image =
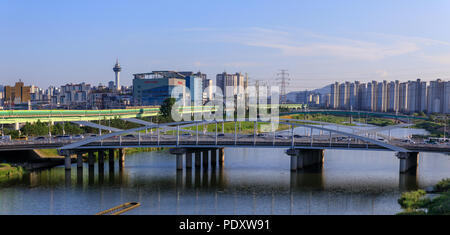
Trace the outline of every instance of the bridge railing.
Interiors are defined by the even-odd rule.
[[[257,146],[263,140],[264,144],[268,146],[267,136],[258,134],[258,123],[271,123],[259,120],[254,122],[253,134],[242,135],[237,133],[237,122],[234,121],[235,130],[234,135],[230,136],[230,134],[218,133],[218,123],[230,123],[230,121],[213,122],[209,121],[193,122],[194,121],[163,124],[155,124],[133,129],[116,132],[70,144],[61,148],[61,150],[67,150],[74,149],[93,143],[100,143],[102,146],[112,140],[114,145],[118,141],[121,147],[127,142],[131,142],[138,146],[143,146],[146,137],[139,132],[150,129],[157,129],[156,142],[151,144],[159,146],[161,145],[180,146],[186,145],[193,146],[201,146],[208,145],[213,146],[224,145],[223,143],[238,145],[244,142],[246,146]],[[300,137],[296,135],[294,130],[296,127],[309,128],[311,134],[305,138],[309,138],[309,147],[324,147],[325,140],[328,141],[330,149],[337,144],[341,146],[345,143],[349,149],[351,144],[364,144],[368,149],[370,144],[393,151],[402,152],[409,152],[406,149],[380,141],[350,133],[327,128],[319,126],[288,122],[280,122],[279,124],[289,126],[290,134],[290,147],[293,148],[297,146],[296,143],[297,139],[302,139],[301,145],[305,147],[304,137]],[[215,132],[212,136],[210,133],[201,135],[198,130],[198,125],[207,124],[207,125],[215,123]],[[196,125],[195,137],[191,136],[191,132],[188,136],[183,135],[182,125]],[[272,138],[271,142],[274,147],[278,143],[285,145],[288,141],[283,136],[282,140],[277,141],[278,137],[274,129],[270,135]],[[124,139],[123,135],[138,132],[137,142],[130,140]],[[314,135],[314,129],[329,133],[329,138],[326,140],[323,135],[317,136]],[[165,128],[166,135],[160,133],[160,128]],[[169,128],[172,136],[166,134]],[[209,138],[207,142],[200,138]],[[339,138],[339,135],[347,138]],[[313,144],[317,141],[316,146]],[[150,140],[153,141],[152,136]]]

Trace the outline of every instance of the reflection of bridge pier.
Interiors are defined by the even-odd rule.
[[[184,178],[183,177],[183,171],[178,169],[183,169],[182,164],[180,160],[183,155],[181,153],[185,152],[189,157],[190,153],[195,155],[196,157],[201,156],[201,153],[207,152],[212,151],[211,156],[217,158],[217,156],[214,152],[214,150],[217,154],[217,149],[211,149],[187,150],[173,149],[170,153],[177,155],[176,188],[179,189],[182,187],[184,181],[184,186],[189,189],[193,187],[198,188],[219,188],[223,190],[225,186],[226,180],[225,181],[223,162],[221,166],[219,159],[217,159],[210,169],[209,168],[209,163],[214,161],[208,161],[208,166],[204,166],[202,161],[198,164],[205,167],[186,168]],[[219,162],[219,166],[217,166],[217,162]]]
[[[114,172],[114,171],[115,165],[114,167],[115,150],[113,149],[109,149],[108,161],[109,173]]]
[[[314,166],[308,168],[296,171],[292,171],[290,175],[290,184],[291,190],[300,189],[323,189],[325,186],[323,170],[323,166]]]
[[[77,168],[77,185],[79,186],[83,186],[83,168]]]
[[[71,187],[71,171],[66,170],[65,173],[65,186],[67,187]]]
[[[403,173],[399,174],[399,187],[400,191],[404,192],[405,191],[411,191],[416,190],[419,188],[418,177],[417,172],[410,172],[406,173]]]
[[[201,148],[203,149],[197,148],[172,148],[170,151],[171,154],[176,155],[176,169],[179,171],[183,170],[183,162],[185,162],[185,168],[189,171],[192,167],[192,156],[195,155],[194,162],[195,168],[198,169],[202,168],[204,170],[208,170],[210,165],[212,170],[216,170],[219,164],[221,168],[224,164],[224,160],[225,156],[224,152],[224,148]]]

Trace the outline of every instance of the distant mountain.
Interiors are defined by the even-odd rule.
[[[325,87],[313,90],[311,90],[308,92],[315,93],[320,93],[318,94],[324,95],[329,94],[331,90],[331,84],[326,86]],[[295,101],[298,93],[305,92],[303,91],[295,91],[287,94],[287,99],[293,101]]]
[[[322,88],[313,90],[312,92],[317,93],[319,93],[323,95],[328,94],[331,92],[331,85],[332,84],[328,85]]]

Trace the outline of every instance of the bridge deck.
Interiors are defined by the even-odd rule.
[[[213,138],[206,139],[202,139],[197,142],[196,140],[180,140],[177,145],[177,140],[172,136],[161,137],[159,143],[155,135],[151,140],[147,139],[137,140],[111,140],[107,139],[102,141],[94,142],[78,147],[72,150],[112,149],[125,148],[140,148],[161,147],[174,148],[172,147],[201,148],[220,148],[224,147],[229,148],[278,148],[287,149],[292,147],[292,140],[276,140],[275,142],[269,139],[257,138],[255,143],[253,138],[241,139],[237,142],[229,139],[218,139],[217,143]],[[363,143],[334,142],[324,141],[314,141],[311,145],[310,141],[303,140],[294,142],[294,148],[313,149],[327,149],[350,150],[363,150],[386,151],[392,151],[392,150],[375,144]],[[10,151],[40,149],[56,149],[76,141],[63,141],[54,143],[44,142],[0,144],[0,151]],[[424,152],[450,152],[450,146],[444,146],[436,145],[432,146],[426,145],[421,145],[401,144],[400,146],[411,151]]]

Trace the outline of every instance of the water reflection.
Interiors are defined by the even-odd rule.
[[[405,174],[400,174],[399,179],[399,187],[401,191],[411,191],[419,189],[419,182],[418,175],[416,171],[409,172]]]
[[[291,191],[312,190],[323,190],[325,187],[325,181],[324,177],[323,168],[322,166],[312,166],[314,167],[309,167],[304,169],[292,172],[291,170],[291,173],[290,178],[291,182],[290,187]]]
[[[77,168],[77,186],[79,187],[83,187],[83,168]]]
[[[10,180],[0,191],[0,214],[94,214],[99,211],[130,201],[138,201],[142,204],[139,209],[128,212],[128,214],[393,214],[402,210],[396,201],[402,192],[430,186],[445,177],[449,177],[450,157],[446,155],[425,153],[421,157],[417,174],[398,174],[399,162],[391,152],[342,151],[325,151],[325,165],[292,172],[289,169],[289,159],[282,150],[240,149],[226,149],[226,166],[205,169],[195,168],[176,171],[174,157],[166,152],[141,153],[127,156],[125,160],[125,167],[111,167],[107,164],[90,167],[86,164],[77,170],[75,163],[71,172],[61,167],[26,174],[19,178]]]

